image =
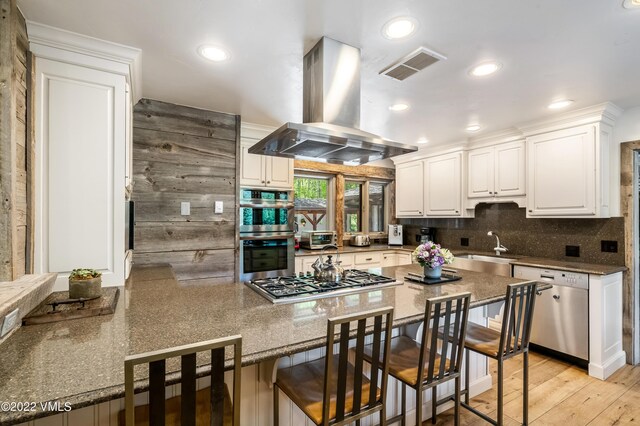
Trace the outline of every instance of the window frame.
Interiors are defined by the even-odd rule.
[[[390,217],[389,206],[390,197],[389,196],[389,187],[393,181],[375,178],[351,177],[345,176],[345,182],[354,182],[362,184],[361,211],[362,211],[361,226],[362,230],[358,232],[348,232],[344,231],[343,236],[343,241],[350,239],[351,236],[356,235],[366,234],[373,238],[379,239],[388,237],[388,226]],[[383,191],[384,213],[382,231],[378,232],[372,232],[369,228],[370,213],[369,202],[369,187],[371,183],[383,185]],[[345,221],[346,217],[342,219]]]
[[[327,180],[327,209],[326,218],[328,226],[328,231],[335,231],[335,202],[336,180],[335,175],[324,173],[317,173],[305,171],[301,173],[294,172],[294,178],[301,178],[322,179]],[[297,214],[294,206],[294,216]],[[294,190],[294,203],[295,201],[295,188]]]

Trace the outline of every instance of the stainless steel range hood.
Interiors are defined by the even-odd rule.
[[[249,149],[249,153],[291,158],[304,159],[332,163],[356,165],[416,151],[416,147],[387,140],[379,136],[360,130],[360,50],[324,36],[304,57],[303,81],[304,85],[303,100],[303,123],[286,123]]]

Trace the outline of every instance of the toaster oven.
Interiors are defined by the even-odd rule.
[[[303,231],[301,234],[300,247],[313,250],[317,249],[321,249],[328,245],[337,245],[337,236],[336,232],[332,231]]]

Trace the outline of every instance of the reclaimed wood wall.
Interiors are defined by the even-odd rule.
[[[156,263],[168,263],[172,265],[179,280],[190,281],[206,279],[215,282],[233,282],[236,269],[236,162],[240,120],[239,116],[176,105],[144,98],[133,109],[133,187],[132,198],[135,202],[136,215],[134,260],[135,264]],[[181,202],[191,202],[190,216],[181,216]],[[224,201],[224,214],[214,214],[214,201]]]
[[[27,253],[30,247],[31,229],[29,222],[31,203],[28,203],[29,167],[32,163],[28,159],[32,152],[30,145],[33,139],[28,137],[30,115],[27,106],[27,83],[31,75],[26,24],[24,18],[18,9],[15,0],[0,0],[0,76],[0,198],[2,206],[0,213],[0,281],[8,281],[15,280],[31,270]]]

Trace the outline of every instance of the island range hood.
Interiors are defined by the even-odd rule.
[[[417,147],[391,141],[359,129],[360,121],[360,50],[324,36],[304,57],[303,84],[303,123],[288,122],[248,149],[250,153],[257,154],[318,161],[337,164],[356,165],[417,151]]]

